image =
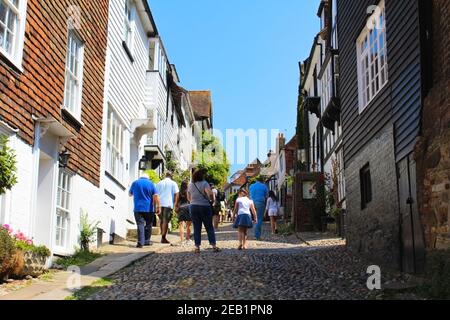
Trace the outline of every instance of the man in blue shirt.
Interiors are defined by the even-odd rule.
[[[147,174],[142,174],[141,178],[134,182],[131,186],[129,193],[134,199],[134,212],[137,225],[138,239],[137,248],[141,248],[144,246],[151,246],[150,238],[151,240],[153,222],[155,214],[159,214],[160,210],[159,199],[155,186],[149,178]]]
[[[256,240],[261,240],[262,227],[264,216],[266,209],[266,202],[269,194],[269,190],[265,184],[263,183],[264,181],[262,177],[259,177],[256,183],[250,186],[250,194],[255,206],[257,212],[258,220],[255,230],[255,236]]]

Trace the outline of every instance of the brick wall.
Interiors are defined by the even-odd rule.
[[[85,0],[50,0],[46,1],[38,0],[28,0],[23,63],[23,74],[13,69],[5,62],[5,58],[0,56],[0,119],[15,128],[20,129],[19,137],[31,146],[34,142],[34,132],[35,124],[32,117],[53,117],[76,135],[76,139],[69,142],[68,148],[72,155],[69,168],[98,186],[100,178],[100,159],[105,63],[108,17],[108,0],[95,1]],[[68,29],[67,24],[70,4],[79,6],[82,17],[81,28],[78,32],[85,42],[82,111],[81,121],[85,124],[79,131],[63,119],[61,112],[64,93],[65,67]]]
[[[424,229],[426,245],[428,249],[439,248],[450,248],[450,229],[449,225],[450,215],[450,93],[450,22],[449,18],[450,10],[450,0],[432,0],[432,26],[433,32],[432,55],[433,69],[431,89],[424,98],[422,118],[422,133],[415,149],[415,156],[417,164],[417,178],[419,210]]]
[[[363,255],[379,265],[395,268],[399,268],[399,229],[398,198],[393,132],[393,128],[391,124],[380,131],[379,135],[370,141],[351,163],[346,164],[346,188],[347,202],[346,231],[348,247],[351,251]],[[369,162],[372,186],[372,201],[368,204],[366,209],[361,210],[360,170]]]

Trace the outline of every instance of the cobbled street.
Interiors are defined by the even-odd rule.
[[[160,253],[146,257],[111,277],[114,285],[95,294],[89,299],[102,300],[158,300],[162,299],[211,300],[234,299],[263,300],[280,300],[291,299],[299,300],[322,299],[362,299],[375,298],[366,287],[368,264],[353,257],[346,251],[344,241],[334,238],[325,238],[320,234],[302,234],[298,236],[268,236],[268,225],[264,226],[266,238],[260,242],[250,241],[249,251],[237,251],[237,233],[228,225],[218,230],[218,245],[224,250],[219,254],[207,249],[208,245],[205,235],[202,242],[203,252],[199,255],[194,255],[194,246],[169,246]]]

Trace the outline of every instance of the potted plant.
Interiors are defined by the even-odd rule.
[[[3,277],[7,277],[12,276],[21,278],[28,276],[36,277],[42,275],[46,268],[46,263],[51,254],[50,250],[44,246],[38,246],[34,245],[32,240],[27,238],[22,232],[18,231],[14,233],[13,229],[9,225],[5,225],[0,228],[0,233],[4,243],[9,243],[4,247],[9,248],[8,254],[9,258],[9,267],[3,270]],[[6,265],[4,257],[2,265]],[[10,240],[5,240],[8,236]],[[11,245],[13,249],[10,251]]]

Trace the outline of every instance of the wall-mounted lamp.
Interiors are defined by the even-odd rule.
[[[65,151],[59,154],[59,167],[64,168],[66,168],[70,159],[71,155],[66,149]]]
[[[146,171],[148,167],[148,160],[146,156],[144,155],[139,162],[139,170],[144,171]]]

